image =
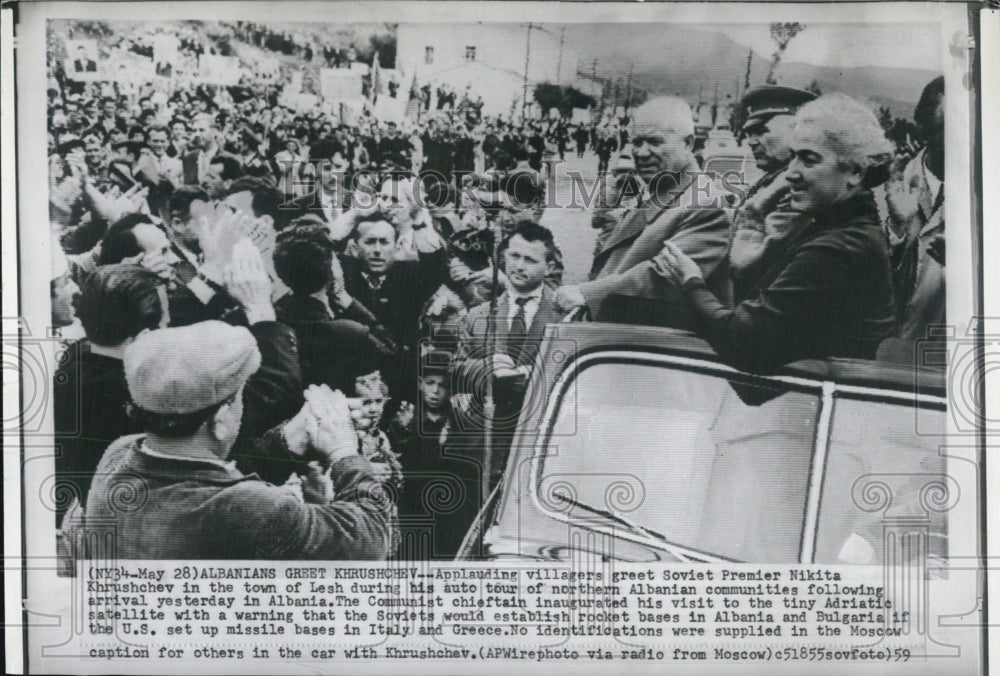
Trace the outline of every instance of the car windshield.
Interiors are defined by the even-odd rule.
[[[786,562],[798,559],[819,407],[819,391],[798,391],[776,384],[772,387],[733,382],[720,375],[682,369],[673,364],[609,361],[583,368],[564,393],[558,405],[553,432],[548,441],[537,488],[542,505],[553,504],[551,497],[557,490],[594,509],[607,510],[665,536],[673,544],[710,555],[757,562]],[[586,518],[585,509],[569,510],[571,518]]]

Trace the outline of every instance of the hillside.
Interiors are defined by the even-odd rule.
[[[745,75],[748,50],[721,33],[689,26],[657,24],[622,24],[617,26],[579,24],[567,26],[566,41],[580,54],[580,68],[587,76],[595,69],[597,77],[626,80],[630,63],[634,63],[633,83],[653,94],[675,94],[694,101],[701,94],[708,99],[712,97],[718,82],[720,100],[741,90]],[[921,90],[937,73],[925,70],[873,66],[860,68],[825,67],[799,62],[781,62],[776,75],[778,83],[805,88],[814,78],[823,92],[840,91],[876,106],[889,105],[895,116],[910,117]],[[750,81],[752,86],[765,83],[771,56],[754,53]]]

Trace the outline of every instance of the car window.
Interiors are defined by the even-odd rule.
[[[911,553],[917,552],[916,540],[905,546],[898,537],[902,530],[916,529],[927,538],[927,555],[945,557],[947,553],[947,524],[943,507],[955,498],[955,487],[947,484],[945,458],[939,451],[946,443],[946,413],[942,410],[916,409],[911,402],[890,403],[838,398],[835,402],[816,536],[815,562],[829,564],[881,564],[886,558],[885,547],[907,547]],[[889,554],[894,560],[910,555],[898,550]]]
[[[720,557],[758,562],[798,561],[819,404],[819,393],[733,383],[725,378],[668,364],[607,362],[583,368],[559,400],[554,428],[577,430],[571,437],[550,436],[541,462],[540,481],[536,487],[542,506],[560,504],[551,497],[558,490],[591,507],[614,512],[667,537],[674,544]],[[587,518],[585,511],[576,506],[568,512],[572,517]]]

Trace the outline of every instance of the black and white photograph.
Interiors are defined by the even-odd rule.
[[[984,508],[983,270],[978,124],[978,21],[972,4],[835,6],[633,5],[430,2],[425,16],[411,3],[165,3],[163,10],[132,2],[38,12],[17,57],[33,60],[34,92],[18,101],[18,277],[20,348],[39,368],[21,367],[20,468],[27,569],[34,551],[44,566],[22,578],[25,606],[68,617],[73,629],[24,640],[38,673],[191,669],[191,651],[218,658],[207,671],[354,673],[364,664],[418,671],[499,669],[511,659],[526,667],[652,672],[675,667],[706,673],[744,661],[767,671],[873,669],[870,673],[985,673],[981,578]]]

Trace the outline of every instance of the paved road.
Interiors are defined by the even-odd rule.
[[[597,232],[590,227],[592,207],[580,208],[583,202],[582,189],[589,193],[593,191],[593,183],[596,179],[597,159],[596,155],[588,151],[583,158],[577,158],[575,151],[566,153],[566,160],[557,166],[555,183],[557,202],[561,205],[572,204],[572,184],[567,172],[576,172],[583,180],[583,188],[576,189],[576,207],[547,207],[542,216],[541,223],[552,231],[557,245],[562,251],[565,265],[564,282],[570,284],[585,281],[590,268]]]

